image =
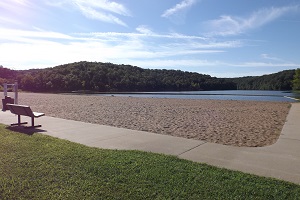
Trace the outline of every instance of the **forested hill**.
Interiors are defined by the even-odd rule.
[[[282,90],[291,90],[291,83],[295,70],[290,70],[284,71],[274,74],[257,77],[229,78],[217,78],[202,74],[175,70],[144,69],[129,65],[119,65],[110,63],[92,62],[77,62],[44,69],[18,70],[10,70],[0,66],[0,86],[5,82],[13,83],[16,79],[19,84],[19,88],[26,91],[41,92],[65,92],[81,90],[99,92],[123,92],[146,91],[184,91],[207,90],[224,90],[247,89]]]
[[[267,75],[259,76],[253,76],[237,78],[228,79],[228,81],[232,81],[236,83],[236,86],[238,90],[292,90],[292,83],[293,77],[295,73],[295,70],[287,70],[276,73]]]
[[[144,69],[138,67],[127,65],[118,65],[110,63],[90,62],[78,62],[76,63],[66,64],[51,68],[43,69],[38,69],[19,71],[11,71],[12,73],[16,73],[14,78],[18,80],[19,86],[22,90],[40,92],[59,92],[85,90],[99,92],[115,92],[138,91],[181,91],[204,90],[213,90],[236,89],[236,84],[230,81],[196,73],[179,71],[180,70],[166,70]],[[1,72],[0,70],[0,77],[2,77]]]

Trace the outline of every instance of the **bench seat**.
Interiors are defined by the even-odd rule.
[[[6,104],[7,108],[11,111],[11,113],[18,115],[18,123],[11,124],[11,126],[19,125],[17,126],[19,126],[23,124],[27,124],[27,122],[21,122],[21,115],[31,117],[31,126],[25,127],[26,128],[32,128],[41,127],[41,125],[35,125],[34,122],[34,118],[36,118],[41,117],[45,115],[44,113],[33,112],[30,107],[25,105],[11,104]]]

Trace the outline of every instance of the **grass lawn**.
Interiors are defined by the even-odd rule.
[[[97,149],[39,134],[28,135],[11,131],[0,124],[0,199],[300,199],[300,185],[277,180],[214,167],[207,165],[179,159],[173,156],[167,156],[158,154],[135,151],[122,151]]]
[[[298,91],[294,91],[292,92],[298,95],[295,97],[295,98],[299,100],[300,100],[300,91],[299,90]]]

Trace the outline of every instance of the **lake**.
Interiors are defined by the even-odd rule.
[[[293,93],[288,91],[272,91],[250,90],[224,90],[222,91],[193,91],[171,92],[140,92],[120,93],[98,94],[93,94],[91,95],[104,96],[119,96],[132,97],[155,98],[167,98],[190,99],[204,99],[225,100],[240,100],[261,101],[265,101],[288,102],[298,102],[293,98],[297,97],[300,98],[300,94]]]

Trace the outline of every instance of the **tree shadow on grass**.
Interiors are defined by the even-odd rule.
[[[7,127],[6,128],[6,129],[16,132],[28,135],[30,136],[34,134],[34,133],[38,133],[45,132],[47,131],[39,128],[26,128],[23,126],[9,126]]]

